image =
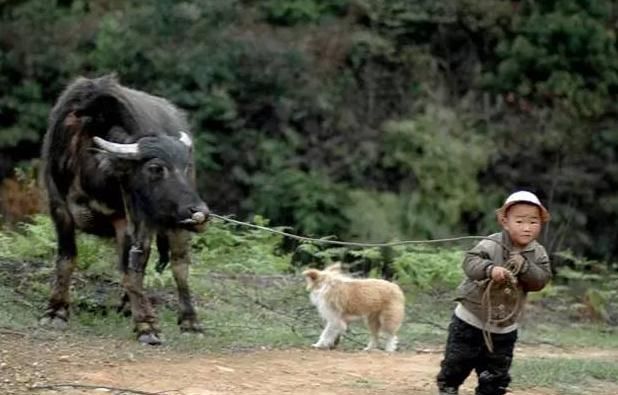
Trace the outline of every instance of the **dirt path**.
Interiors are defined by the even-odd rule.
[[[131,392],[114,391],[96,386],[122,388],[153,393],[176,395],[260,394],[340,395],[363,394],[434,394],[434,379],[441,357],[439,350],[417,353],[403,352],[390,355],[380,352],[367,353],[363,352],[320,351],[310,349],[268,350],[215,354],[199,351],[192,354],[182,353],[164,347],[156,348],[141,347],[129,342],[115,339],[86,339],[75,336],[49,333],[34,335],[0,332],[0,393],[8,395],[19,394],[63,395],[94,394],[131,394]],[[568,351],[548,348],[518,349],[519,355],[570,355]],[[591,355],[600,358],[617,358],[616,351],[590,350]],[[92,385],[96,388],[55,387],[31,389],[61,383]],[[557,395],[549,389],[525,390],[525,395]],[[475,380],[472,376],[466,383],[462,394],[469,395],[473,393]],[[610,395],[618,392],[614,388],[594,394]],[[582,357],[582,350],[577,350],[576,356]]]

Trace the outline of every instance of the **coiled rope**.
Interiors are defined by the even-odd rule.
[[[519,312],[523,300],[521,296],[517,291],[517,276],[522,268],[507,261],[504,267],[509,271],[506,281],[506,286],[503,290],[504,293],[516,292],[516,300],[515,305],[509,313],[503,317],[499,318],[492,318],[493,311],[493,307],[491,303],[491,290],[493,286],[497,284],[494,280],[490,278],[487,280],[487,284],[481,298],[481,306],[485,307],[487,314],[487,319],[485,323],[485,327],[482,330],[483,339],[489,351],[493,353],[493,341],[488,327],[491,325],[495,325],[509,321]]]

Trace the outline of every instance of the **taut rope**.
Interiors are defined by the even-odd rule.
[[[476,239],[477,240],[483,240],[481,239],[491,240],[499,244],[508,251],[508,247],[503,243],[485,236],[464,236],[447,238],[424,240],[409,240],[389,242],[373,243],[367,243],[343,241],[332,240],[323,238],[312,238],[293,234],[281,231],[280,230],[236,220],[223,216],[212,213],[210,213],[209,216],[226,222],[266,231],[302,241],[343,246],[360,247],[388,247],[412,244],[420,244],[443,243],[455,241]]]

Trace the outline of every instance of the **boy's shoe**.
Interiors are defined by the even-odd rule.
[[[439,391],[438,395],[458,395],[458,389],[456,388],[450,387],[447,387],[439,389]]]

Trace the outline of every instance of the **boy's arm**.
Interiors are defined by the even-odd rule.
[[[488,240],[484,240],[478,244],[471,250],[467,251],[462,266],[463,270],[467,277],[472,280],[479,281],[486,279],[490,277],[489,271],[493,268],[493,263],[491,259],[492,241]]]
[[[547,254],[544,249],[545,248],[540,247],[539,251],[535,251],[535,257],[534,261],[526,260],[518,277],[519,282],[522,284],[524,290],[528,292],[539,291],[545,287],[545,286],[550,280],[552,276],[550,262]]]

